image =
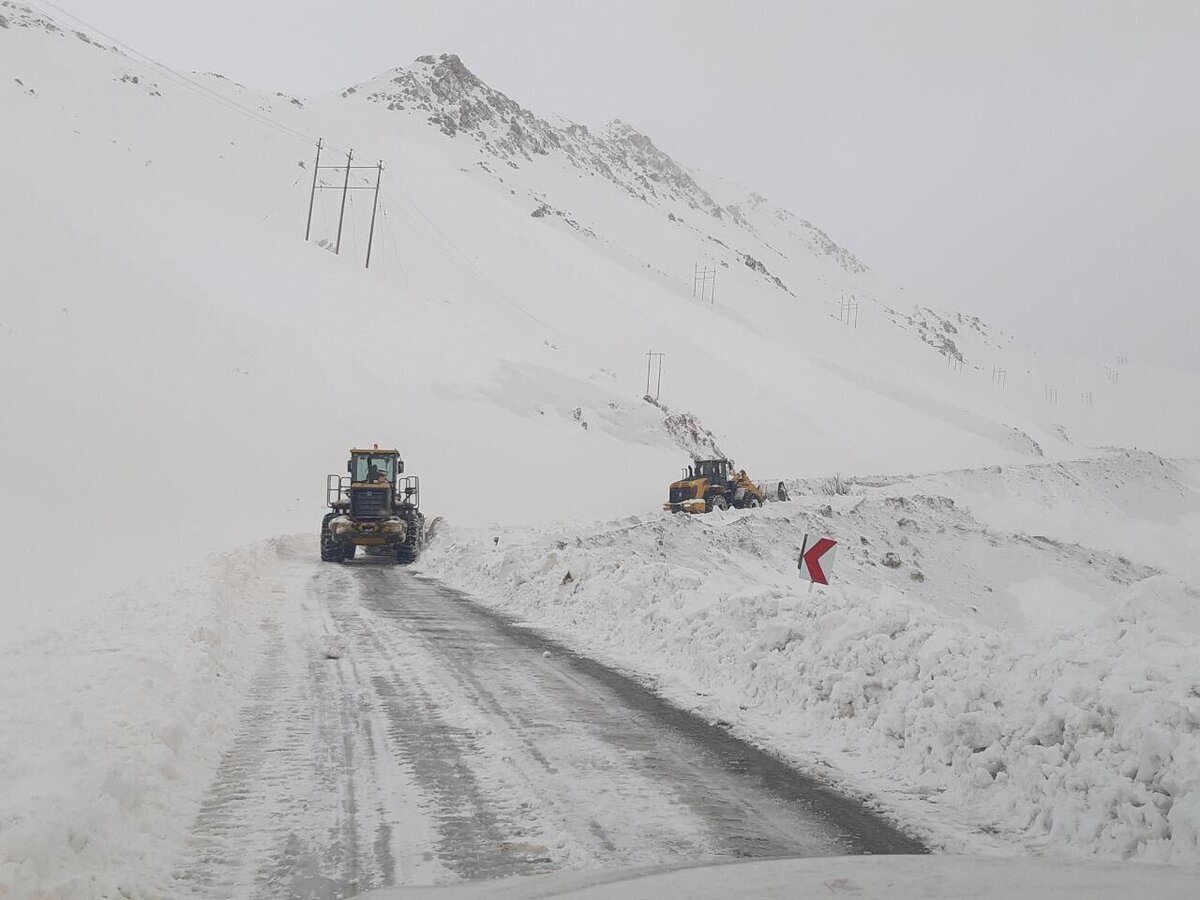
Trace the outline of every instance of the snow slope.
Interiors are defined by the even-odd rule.
[[[4,287],[0,318],[4,471],[44,475],[13,479],[22,522],[6,521],[1,542],[11,634],[58,615],[65,597],[83,597],[150,567],[165,571],[210,551],[313,525],[321,510],[321,475],[338,468],[348,443],[396,443],[423,476],[428,508],[465,523],[544,522],[575,516],[580,472],[621,471],[587,501],[589,515],[652,510],[683,456],[653,409],[644,405],[646,350],[665,351],[664,402],[699,417],[725,450],[756,473],[931,470],[1070,452],[1079,444],[1133,444],[1179,455],[1197,446],[1197,423],[1148,400],[1193,390],[1191,376],[1129,368],[1114,385],[1094,366],[1039,361],[1003,341],[959,342],[969,365],[955,372],[914,325],[885,313],[890,296],[859,260],[810,224],[729,183],[685,169],[624,123],[593,133],[576,124],[552,125],[475,79],[455,57],[430,57],[336,96],[311,101],[252,91],[215,76],[180,76],[4,0],[0,36],[0,112],[20,137],[0,161]],[[372,270],[362,269],[371,192],[352,193],[339,258],[318,246],[335,238],[339,191],[320,191],[314,214],[314,243],[302,243],[315,135],[324,135],[326,164],[353,145],[358,162],[387,162]],[[693,300],[691,278],[697,264],[718,270],[716,304]],[[69,475],[47,478],[47,449],[80,447]],[[830,315],[842,291],[863,297],[857,329]],[[1093,385],[1096,406],[1075,409],[1070,379]],[[1059,408],[1042,406],[1042,380],[1061,384]],[[53,565],[61,540],[71,541],[76,565]],[[989,381],[997,360],[1009,366],[1004,389]],[[356,186],[369,185],[372,171],[355,170]]]
[[[1200,535],[1200,484],[1193,473],[1150,454],[1118,453],[1074,462],[979,470],[858,485],[842,496],[793,482],[796,499],[757,510],[692,518],[659,514],[549,531],[503,529],[497,545],[478,532],[455,528],[422,561],[429,571],[530,623],[554,629],[587,655],[600,655],[653,680],[658,690],[831,777],[848,772],[846,787],[882,797],[907,824],[952,850],[995,849],[990,836],[1041,852],[1200,863],[1200,595],[1193,552]],[[803,535],[831,535],[841,543],[832,587],[807,591],[795,573]]]

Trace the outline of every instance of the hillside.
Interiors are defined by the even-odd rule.
[[[5,398],[5,469],[14,473],[21,519],[5,522],[3,561],[23,617],[84,592],[270,534],[311,528],[321,508],[321,479],[352,442],[397,443],[424,480],[428,507],[464,524],[539,522],[650,511],[685,455],[644,401],[647,350],[665,351],[661,400],[711,429],[720,447],[761,478],[840,471],[903,472],[1078,454],[1095,445],[1133,445],[1173,455],[1196,453],[1198,423],[1168,410],[1195,382],[1179,373],[1038,358],[974,320],[909,310],[855,256],[808,222],[725,180],[690,171],[629,125],[551,124],[478,80],[455,56],[427,57],[335,96],[306,100],[247,89],[215,76],[180,76],[5,1],[0,111],[23,137],[0,162],[7,289],[0,320]],[[357,160],[386,164],[372,269],[363,270],[370,192],[351,192],[341,256],[322,251],[334,237],[340,191],[319,191],[311,244],[302,242],[315,135],[325,138],[325,164],[353,145]],[[716,271],[714,303],[692,295],[696,267]],[[857,297],[856,328],[837,320],[841,296]],[[71,474],[49,476],[68,446]],[[73,514],[70,530],[49,526],[64,509]]]

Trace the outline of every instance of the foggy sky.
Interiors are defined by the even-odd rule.
[[[57,4],[170,66],[216,72],[253,87],[309,95],[341,89],[426,53],[456,52],[477,75],[538,114],[557,114],[595,127],[621,117],[645,132],[681,162],[732,178],[811,220],[877,270],[902,285],[910,301],[978,314],[1030,343],[1109,362],[1116,356],[1200,368],[1192,343],[1200,329],[1200,3],[1190,2],[840,2],[677,0],[506,0],[502,2],[397,2],[393,0],[54,0]]]

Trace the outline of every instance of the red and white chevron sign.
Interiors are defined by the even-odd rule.
[[[798,566],[801,578],[817,584],[828,585],[836,552],[837,542],[827,537],[820,537],[810,547],[808,535],[805,535],[804,544],[801,550]]]

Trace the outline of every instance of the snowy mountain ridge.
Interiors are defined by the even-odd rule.
[[[390,110],[421,110],[429,113],[428,120],[450,138],[462,134],[480,141],[487,152],[516,169],[519,160],[559,153],[574,166],[608,178],[643,201],[651,197],[672,200],[721,218],[726,212],[682,167],[655,146],[651,139],[625,123],[614,119],[599,136],[582,124],[551,124],[479,79],[455,54],[419,56],[411,67],[399,67],[374,80],[346,89],[343,98],[359,93],[369,102],[383,104]],[[730,214],[738,218],[737,207],[730,207]]]
[[[114,53],[121,53],[116,48],[106,45],[84,31],[64,28],[51,19],[44,16],[27,7],[10,0],[0,0],[0,9],[5,9],[6,13],[0,13],[0,29],[19,28],[32,28],[61,36],[71,35],[83,42]]]
[[[819,228],[772,204],[759,193],[738,191],[744,195],[719,202],[692,173],[655,145],[652,139],[621,119],[612,120],[598,134],[584,125],[565,121],[554,125],[482,81],[454,54],[419,56],[410,67],[398,67],[370,81],[347,88],[342,98],[360,97],[394,111],[408,110],[428,113],[428,121],[448,137],[466,136],[479,142],[482,159],[500,161],[514,169],[538,156],[557,155],[584,172],[607,179],[637,199],[676,214],[695,211],[719,220],[728,219],[752,234],[759,234],[755,224],[770,221],[789,227],[810,250],[832,257],[847,273],[864,274],[868,268],[851,252],[838,245]]]

